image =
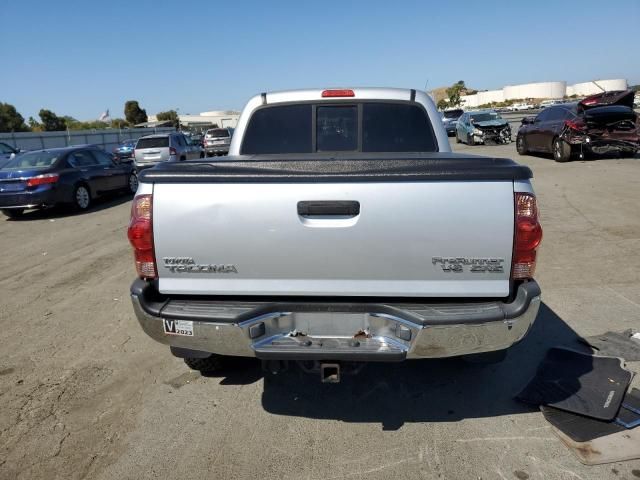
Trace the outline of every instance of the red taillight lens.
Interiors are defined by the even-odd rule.
[[[566,126],[571,129],[574,130],[582,132],[582,131],[586,130],[586,124],[581,120],[576,120],[574,121],[570,120],[566,120],[565,123]]]
[[[532,278],[535,272],[536,258],[536,250],[542,239],[542,228],[539,222],[538,210],[535,195],[528,193],[515,193],[515,223],[514,250],[512,264],[512,279],[525,279]]]
[[[355,94],[353,90],[349,89],[332,89],[330,90],[324,90],[321,95],[323,98],[332,97],[355,97]]]
[[[59,179],[59,174],[53,173],[45,174],[30,178],[26,180],[26,187],[33,187],[46,184],[51,184],[56,183]]]
[[[170,155],[177,155],[177,151],[174,147],[170,147],[170,150],[169,148]]]
[[[152,220],[152,195],[144,194],[135,197],[132,206],[130,223],[127,232],[129,240],[134,249],[134,255],[137,273],[142,278],[150,279],[157,278],[157,272],[154,251]]]

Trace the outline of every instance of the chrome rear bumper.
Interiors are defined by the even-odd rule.
[[[404,303],[364,303],[305,301],[271,302],[236,301],[186,298],[182,299],[166,298],[156,292],[152,284],[136,280],[131,290],[134,311],[144,331],[158,342],[182,349],[226,355],[257,357],[262,359],[301,360],[400,361],[413,358],[440,358],[493,351],[505,349],[521,340],[532,326],[540,306],[540,289],[535,281],[520,285],[514,302]],[[186,322],[186,335],[170,334],[176,322]]]

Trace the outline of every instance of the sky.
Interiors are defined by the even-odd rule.
[[[295,88],[345,86],[384,86],[426,89],[449,85],[461,79],[475,89],[493,89],[512,84],[565,79],[569,84],[597,79],[626,78],[630,84],[640,84],[640,58],[637,47],[640,30],[640,0],[616,0],[613,10],[603,0],[415,1],[240,1],[172,1],[157,0],[60,1],[0,0],[0,56],[3,66],[0,76],[0,102],[12,103],[26,119],[44,108],[82,120],[96,119],[107,108],[113,117],[122,117],[125,100],[136,99],[149,114],[176,108],[182,114],[212,110],[241,109],[250,97],[260,92]]]

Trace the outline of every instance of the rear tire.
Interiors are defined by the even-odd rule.
[[[138,187],[138,179],[136,174],[135,173],[131,173],[128,179],[128,189],[129,193],[134,195],[137,191]]]
[[[2,210],[2,213],[9,218],[13,219],[17,219],[22,217],[24,212],[24,209],[5,209],[7,210]]]
[[[516,148],[519,155],[525,155],[528,153],[528,149],[526,144],[526,140],[523,135],[519,134],[518,134],[516,138]]]
[[[571,146],[566,142],[557,136],[552,143],[552,150],[553,156],[555,161],[562,163],[570,161],[571,157]]]
[[[74,190],[72,202],[76,210],[80,211],[84,211],[88,210],[91,204],[91,195],[88,187],[83,184],[79,184]]]
[[[506,359],[507,353],[507,348],[502,350],[466,355],[461,357],[464,361],[470,364],[483,365],[487,365],[500,363]]]
[[[211,373],[219,371],[223,368],[223,357],[220,355],[213,354],[206,358],[184,358],[185,363],[190,369],[199,371],[204,374]]]

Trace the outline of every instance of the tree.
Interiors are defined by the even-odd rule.
[[[43,129],[45,131],[62,131],[66,130],[66,122],[64,118],[59,117],[53,112],[44,108],[39,111],[39,116],[41,120]]]
[[[444,99],[442,99],[437,102],[437,106],[438,110],[444,110],[448,108],[448,102]]]
[[[149,121],[145,110],[140,108],[138,101],[134,100],[130,100],[125,103],[124,110],[125,117],[128,123],[132,125],[143,123]]]
[[[121,129],[130,127],[127,121],[121,118],[116,118],[111,121],[112,128],[116,128]]]
[[[179,128],[179,117],[176,111],[174,110],[168,110],[170,111],[160,112],[156,115],[157,120],[160,121],[171,121],[175,127],[175,128]]]
[[[24,121],[24,117],[18,113],[15,107],[8,103],[4,103],[0,102],[0,132],[23,132],[29,130]]]
[[[448,98],[448,107],[456,107],[462,105],[461,96],[462,94],[466,93],[465,81],[460,80],[446,90]]]
[[[42,124],[39,123],[34,117],[30,116],[28,120],[28,124],[30,129],[35,132],[39,132],[43,130]]]

